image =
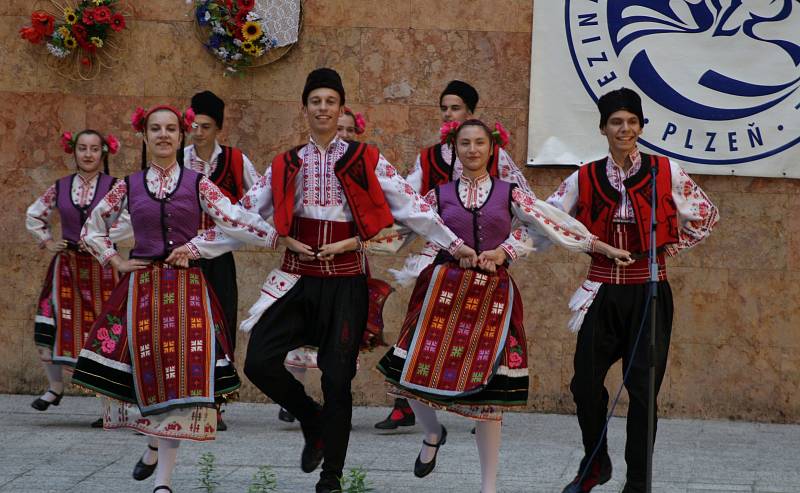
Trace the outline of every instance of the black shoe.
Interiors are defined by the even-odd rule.
[[[141,457],[135,466],[132,474],[133,478],[137,481],[141,481],[146,479],[152,475],[155,470],[157,466],[157,461],[151,465],[146,464],[142,461]],[[158,447],[153,447],[148,444],[149,449],[158,452]],[[166,488],[164,485],[159,488]]]
[[[92,422],[91,421],[90,427],[92,428],[99,429],[97,428],[101,429],[104,427],[103,424],[103,418],[98,418],[98,419]]]
[[[310,440],[306,439],[304,447],[301,456],[301,470],[305,473],[311,473],[317,469],[323,460],[324,452],[324,448],[321,436]]]
[[[295,422],[295,418],[290,412],[283,408],[280,408],[279,415],[278,413],[278,418],[279,420],[287,423],[291,423]]]
[[[595,459],[581,482],[581,474],[583,471],[584,461],[582,461],[581,466],[574,480],[563,489],[562,493],[585,493],[589,492],[595,487],[606,483],[611,479],[612,473],[612,466],[610,458],[606,453],[604,453]]]
[[[221,413],[218,413],[217,422],[217,431],[226,431],[229,429],[228,428],[227,424],[223,421]]]
[[[163,492],[169,493],[173,493],[173,491],[170,487],[163,485],[159,486],[155,486],[157,487],[153,490],[153,493]]]
[[[415,426],[415,416],[407,400],[405,399],[395,399],[394,405],[388,417],[384,420],[375,424],[375,428],[383,430],[394,430],[401,426]]]
[[[62,398],[64,394],[59,394],[51,390],[49,390],[45,393],[49,393],[55,396],[55,399],[51,402],[45,400],[41,398],[38,398],[31,403],[31,407],[39,411],[46,411],[50,405],[57,406],[59,405]]]
[[[428,475],[435,468],[437,455],[440,447],[446,443],[447,433],[446,429],[442,424],[441,429],[441,435],[438,443],[432,444],[424,440],[423,441],[424,445],[435,448],[434,458],[430,462],[424,463],[421,460],[421,452],[418,456],[415,462],[414,469],[414,475],[419,478],[422,478]]]
[[[322,473],[321,477],[316,485],[315,492],[318,493],[341,493],[341,479],[337,477],[324,473]]]
[[[645,493],[646,490],[645,483],[641,481],[635,481],[628,478],[621,493]]]

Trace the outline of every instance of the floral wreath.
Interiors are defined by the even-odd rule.
[[[441,144],[455,145],[456,135],[463,122],[451,121],[449,122],[444,122],[440,129],[440,140]],[[501,123],[497,122],[494,125],[494,130],[491,130],[490,134],[493,142],[498,146],[505,149],[508,145],[510,140],[510,134]]]
[[[350,108],[346,106],[343,109],[344,113],[353,117],[355,125],[355,134],[360,135],[364,133],[366,129],[366,121],[362,113],[358,112],[355,112]]]
[[[266,22],[254,10],[256,0],[195,0],[195,15],[198,25],[203,31],[203,44],[217,59],[227,66],[227,72],[236,73],[239,69],[256,65],[259,59],[272,49],[278,47],[278,39],[267,32]]]
[[[138,106],[131,117],[131,124],[134,130],[139,134],[144,134],[147,120],[152,113],[161,110],[167,110],[172,112],[178,117],[181,128],[184,132],[188,132],[192,129],[195,118],[195,112],[191,107],[182,112],[173,106],[167,105],[160,105],[147,109]]]
[[[74,153],[77,143],[77,138],[81,133],[74,134],[71,132],[65,132],[61,135],[60,142],[61,146],[65,153],[70,154]],[[103,140],[102,149],[102,153],[108,153],[113,155],[117,153],[120,147],[120,142],[113,134],[109,134],[106,136],[100,138]]]
[[[120,49],[111,41],[112,34],[125,30],[127,10],[122,4],[124,0],[80,0],[76,7],[63,6],[56,2],[52,2],[55,14],[44,10],[36,10],[31,15],[30,25],[22,27],[19,31],[20,37],[35,45],[44,43],[54,62],[71,61],[79,66],[79,75],[84,79],[97,72],[101,66],[109,67],[116,61],[107,49],[110,45],[113,51]]]

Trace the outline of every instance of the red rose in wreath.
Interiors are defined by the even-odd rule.
[[[33,27],[22,27],[19,31],[21,37],[26,40],[33,44],[39,44],[42,40],[44,36],[40,31]]]
[[[95,9],[90,8],[83,11],[82,22],[86,25],[92,25],[95,23],[95,19],[94,15],[95,13]]]
[[[249,11],[253,9],[255,5],[255,0],[238,0],[238,6],[240,10],[245,10]]]
[[[111,29],[117,32],[122,31],[126,26],[125,19],[122,14],[116,13],[111,18],[110,25]]]
[[[110,24],[112,17],[112,13],[108,6],[101,6],[94,9],[93,17],[95,22],[99,24]]]
[[[55,23],[55,18],[51,15],[43,11],[34,11],[31,16],[32,27],[38,31],[44,36],[48,36],[53,35]]]

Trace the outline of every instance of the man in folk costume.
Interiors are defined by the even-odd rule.
[[[463,166],[454,151],[454,146],[447,142],[441,142],[421,150],[417,157],[414,167],[408,175],[407,180],[417,192],[424,196],[434,187],[459,179],[463,173]],[[452,126],[473,118],[479,99],[479,94],[473,86],[460,80],[451,80],[441,93],[439,103],[443,123],[442,132],[446,132]],[[526,179],[506,150],[498,147],[487,167],[490,176],[518,186],[527,193],[532,193]],[[438,252],[426,245],[419,254],[408,256],[403,269],[399,271],[391,271],[401,284],[412,283],[426,267],[432,264]],[[415,424],[414,413],[406,399],[396,397],[392,411],[386,419],[374,425],[379,429],[394,429],[400,426],[409,426]],[[515,227],[503,246],[510,263],[532,251],[526,228],[520,226],[515,218]],[[400,241],[397,235],[390,234],[374,241],[374,250],[379,251],[384,248],[390,251],[400,247],[396,245],[379,245]]]
[[[639,95],[623,87],[605,95],[598,100],[601,133],[608,139],[609,155],[582,167],[565,180],[547,201],[577,218],[602,240],[633,253],[633,262],[622,266],[593,253],[587,279],[569,302],[573,313],[569,328],[578,332],[571,389],[575,400],[585,453],[577,477],[566,487],[587,492],[611,479],[612,467],[603,430],[605,422],[609,395],[603,384],[608,370],[619,358],[630,373],[625,383],[630,399],[628,414],[626,451],[627,479],[623,493],[644,493],[647,470],[647,441],[649,366],[648,361],[649,329],[643,333],[635,354],[631,354],[644,317],[648,297],[651,201],[651,168],[656,166],[657,220],[656,233],[658,264],[655,358],[657,394],[665,374],[672,324],[673,300],[666,274],[665,259],[697,244],[709,235],[719,218],[717,209],[682,168],[665,157],[641,152],[636,144],[645,122]],[[593,452],[599,445],[599,450],[590,463]]]
[[[232,203],[237,203],[245,193],[260,177],[249,158],[238,148],[220,145],[217,139],[219,132],[223,129],[225,102],[210,91],[204,91],[194,95],[191,100],[191,107],[196,116],[191,130],[192,144],[184,149],[184,166],[208,177]],[[235,350],[238,302],[238,291],[236,279],[236,268],[233,254],[229,252],[213,259],[201,259],[200,265],[224,312],[229,333],[232,350]],[[213,226],[213,222],[204,212],[201,223],[201,231]],[[217,430],[224,432],[227,428],[220,409]]]
[[[281,240],[287,247],[281,268],[270,273],[262,289],[262,296],[250,310],[250,318],[241,324],[244,331],[252,328],[244,370],[247,377],[265,394],[300,420],[305,442],[301,458],[301,469],[310,474],[324,460],[316,493],[338,492],[349,439],[352,410],[351,380],[355,376],[357,355],[367,321],[368,302],[365,254],[360,245],[396,220],[461,259],[477,263],[477,254],[444,226],[440,218],[372,145],[341,140],[337,135],[337,122],[345,102],[345,91],[338,73],[327,67],[310,72],[302,95],[303,111],[312,133],[309,142],[277,156],[263,178],[259,180],[240,202],[245,208],[258,211],[264,217],[272,217]],[[321,371],[324,404],[322,410],[285,368],[284,357],[291,350],[304,345],[318,346],[318,365]],[[214,227],[185,246],[195,254],[210,258],[238,245]]]

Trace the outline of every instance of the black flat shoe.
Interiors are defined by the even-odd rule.
[[[389,415],[386,419],[375,424],[374,427],[381,430],[393,430],[403,426],[415,426],[415,416],[407,400],[397,398],[395,401],[392,409]]]
[[[162,486],[157,486],[153,491],[153,493],[158,493],[159,491],[162,492],[173,493],[173,490],[169,487],[165,485],[160,485]]]
[[[102,429],[103,427],[103,418],[98,418],[98,419],[90,423],[90,427],[96,429]]]
[[[581,482],[581,474],[584,465],[584,461],[582,461],[579,471],[574,480],[563,489],[561,493],[588,493],[595,487],[606,483],[611,479],[612,473],[612,466],[610,458],[606,453],[595,459]]]
[[[280,408],[279,414],[278,417],[279,420],[287,423],[291,423],[295,422],[296,419],[290,412],[283,408]]]
[[[341,478],[326,475],[323,477],[321,477],[315,487],[315,493],[341,493]]]
[[[151,465],[145,464],[142,460],[143,457],[138,460],[135,466],[132,474],[133,478],[137,481],[141,481],[146,479],[152,475],[155,470],[157,466],[157,461]],[[158,452],[158,447],[153,447],[148,444],[149,449]],[[165,486],[160,486],[155,489],[164,488],[168,488]]]
[[[424,463],[421,460],[421,451],[416,460],[414,467],[414,475],[419,478],[423,478],[432,472],[435,467],[439,448],[446,443],[447,433],[446,429],[442,424],[441,429],[442,429],[440,438],[437,444],[432,444],[424,440],[423,439],[423,444],[427,446],[435,449],[434,456],[430,462]]]
[[[64,394],[59,394],[49,389],[46,393],[52,394],[56,398],[51,402],[45,400],[41,398],[38,398],[31,403],[31,407],[39,411],[46,411],[50,405],[57,406],[59,405],[62,398]]]
[[[312,473],[322,462],[324,454],[324,450],[323,443],[321,438],[317,438],[310,440],[306,440],[301,456],[301,470],[305,473]]]

